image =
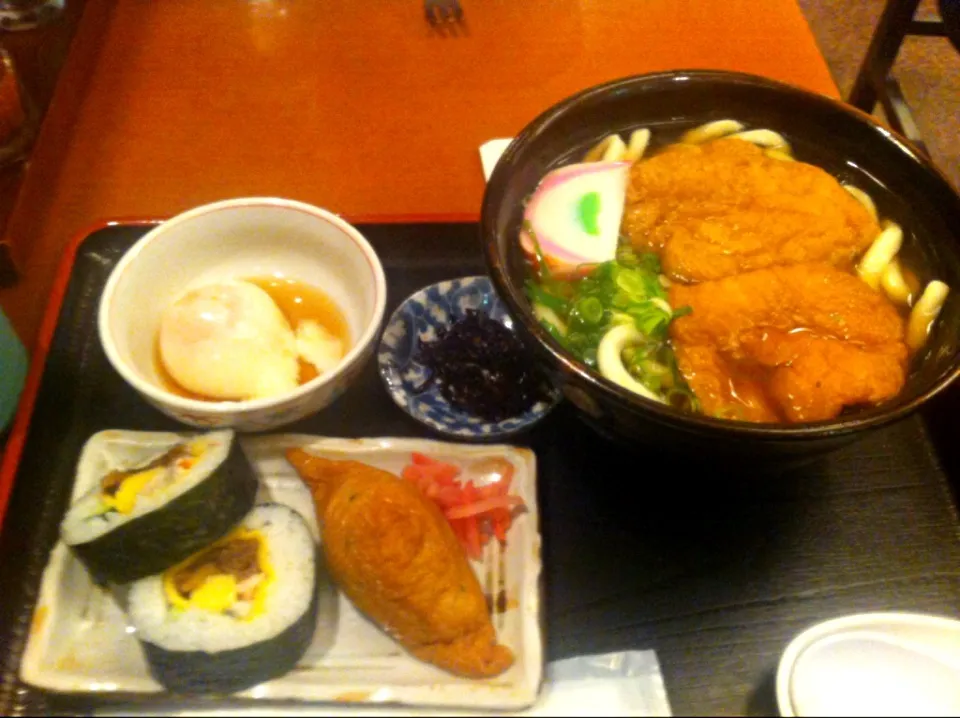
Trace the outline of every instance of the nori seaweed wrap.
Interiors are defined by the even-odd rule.
[[[194,435],[118,431],[102,432],[89,440],[78,466],[78,482],[94,486],[71,505],[61,525],[61,537],[84,563],[97,583],[121,584],[159,573],[227,534],[253,507],[258,487],[257,479],[231,430]]]
[[[316,625],[318,604],[317,575],[318,549],[306,521],[294,510],[281,504],[264,504],[256,507],[233,532],[208,548],[163,573],[132,584],[128,597],[130,617],[143,647],[152,676],[171,692],[192,694],[233,693],[283,675],[292,670],[310,646]]]

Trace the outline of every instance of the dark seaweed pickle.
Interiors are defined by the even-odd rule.
[[[499,322],[473,310],[467,310],[465,316],[455,322],[432,342],[420,342],[416,360],[428,368],[431,377],[417,390],[422,392],[434,384],[438,385],[443,396],[452,406],[488,421],[500,421],[523,414],[539,401],[548,398],[543,380],[537,373],[524,347],[511,331]]]

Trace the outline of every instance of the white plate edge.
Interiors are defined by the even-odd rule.
[[[524,648],[522,682],[512,690],[502,689],[503,696],[498,698],[499,687],[486,685],[394,686],[390,703],[415,707],[465,707],[463,698],[443,698],[446,693],[462,694],[465,687],[469,690],[472,705],[487,708],[518,709],[532,706],[538,698],[543,676],[543,641],[540,582],[542,574],[542,537],[540,526],[535,453],[530,449],[507,444],[472,444],[408,437],[373,437],[355,438],[329,437],[306,434],[274,434],[262,436],[237,435],[235,439],[243,450],[244,444],[294,446],[319,450],[329,453],[376,453],[382,451],[413,451],[460,456],[504,455],[523,465],[526,481],[520,486],[526,503],[531,542],[524,550],[531,551],[536,547],[536,558],[529,554],[523,589],[527,609],[533,612],[535,621],[520,617]],[[93,695],[115,693],[81,688],[66,673],[36,670],[39,659],[49,647],[49,629],[54,624],[55,602],[50,599],[55,577],[71,554],[59,538],[52,550],[43,574],[19,671],[22,681],[43,690]],[[317,686],[318,690],[305,696],[301,686],[293,687],[298,693],[272,692],[262,700],[293,700],[303,703],[319,702],[330,703],[336,696],[352,692],[347,684],[335,687]],[[90,437],[82,450],[74,486],[75,495],[80,483],[80,467],[99,446],[121,430],[112,429],[98,432]],[[167,693],[152,679],[134,679],[122,693],[144,695]],[[147,437],[164,438],[202,433],[203,432],[134,432]],[[40,631],[35,634],[33,628],[37,610],[44,605],[49,606]],[[369,707],[385,704],[372,701],[363,701],[356,704]],[[282,688],[282,677],[270,682],[274,688]],[[236,698],[257,700],[242,692]],[[367,686],[358,686],[358,692],[368,692]],[[431,695],[421,695],[426,688]]]

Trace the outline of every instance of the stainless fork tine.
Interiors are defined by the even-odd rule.
[[[448,22],[452,19],[451,16],[449,4],[443,0],[437,0],[436,5],[438,10],[440,22],[444,23]]]
[[[424,0],[424,10],[427,21],[432,25],[436,25],[444,23],[458,23],[462,21],[463,17],[463,10],[458,0]]]
[[[424,6],[427,19],[430,24],[436,26],[442,19],[440,4],[437,0],[424,0]]]

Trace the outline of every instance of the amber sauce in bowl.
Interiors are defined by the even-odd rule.
[[[301,321],[314,320],[342,342],[345,356],[351,345],[350,331],[342,312],[333,300],[319,288],[295,279],[278,276],[245,277],[243,280],[255,285],[269,294],[287,320],[292,330],[296,330]],[[164,389],[180,397],[202,401],[219,402],[223,400],[192,392],[179,385],[166,369],[161,358],[158,337],[154,350],[157,375]],[[303,385],[319,376],[318,369],[300,357],[298,384]]]

